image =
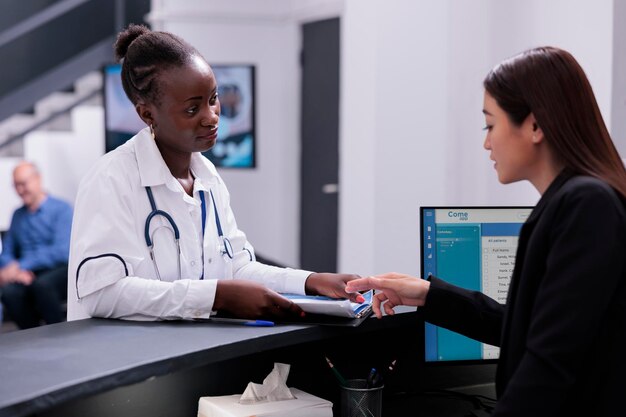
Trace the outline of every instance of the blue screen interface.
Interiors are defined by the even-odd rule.
[[[422,246],[421,255],[423,277],[433,275],[454,285],[482,292],[501,303],[505,304],[509,285],[515,263],[515,258],[521,227],[532,211],[531,207],[488,207],[484,208],[422,208]],[[427,362],[498,359],[499,348],[479,342],[443,328],[425,323],[425,358]]]

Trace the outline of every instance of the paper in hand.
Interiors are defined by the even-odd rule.
[[[327,315],[350,318],[359,318],[370,311],[372,305],[373,289],[362,294],[363,298],[365,299],[363,303],[356,303],[346,299],[335,299],[323,296],[310,296],[291,294],[281,294],[285,297],[289,299],[303,309],[306,313]]]

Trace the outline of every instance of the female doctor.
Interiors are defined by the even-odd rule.
[[[71,243],[68,300],[68,318],[105,317],[138,320],[158,320],[207,318],[216,311],[243,318],[298,316],[304,314],[299,307],[277,293],[317,294],[361,300],[362,296],[345,293],[345,285],[354,275],[328,274],[267,266],[255,261],[254,250],[237,224],[229,203],[229,193],[213,164],[201,154],[216,143],[220,112],[216,79],[205,59],[187,42],[170,33],[151,31],[143,26],[132,25],[119,34],[115,46],[116,58],[122,61],[122,81],[124,90],[147,127],[123,145],[101,158],[81,182],[76,201]]]

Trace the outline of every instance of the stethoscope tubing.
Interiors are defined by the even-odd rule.
[[[219,216],[216,205],[214,196],[211,189],[210,193],[213,205],[215,215],[217,231],[223,247],[222,252],[223,255],[227,255],[231,259],[233,259],[233,253],[232,246],[229,239],[224,236]]]
[[[168,213],[162,210],[157,209],[154,197],[150,186],[145,187],[152,210],[148,215],[145,222],[144,231],[145,240],[149,250],[151,259],[158,279],[161,279],[154,253],[154,243],[150,233],[150,225],[153,218],[159,216],[165,218],[170,225],[173,231],[178,253],[178,277],[180,280],[182,276],[180,239],[180,232],[172,216]],[[233,250],[229,239],[224,236],[214,196],[212,190],[209,190],[214,210],[217,231],[221,246],[220,250],[222,255],[226,255],[229,259],[233,260]],[[202,216],[202,237],[205,233],[206,223],[206,202],[204,192],[200,192]],[[203,267],[200,279],[204,279],[204,267]],[[204,243],[203,245],[202,256],[204,266]]]

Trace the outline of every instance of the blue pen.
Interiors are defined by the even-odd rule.
[[[382,386],[383,382],[383,378],[381,374],[377,372],[372,381],[372,385],[371,386],[372,388],[376,388]]]
[[[371,368],[371,370],[366,380],[366,388],[372,388],[374,380],[377,374],[377,372],[375,368]]]
[[[274,322],[270,321],[260,320],[252,320],[254,321],[249,321],[245,323],[242,324],[246,326],[257,327],[272,327],[274,326]]]
[[[253,327],[271,327],[275,325],[275,323],[271,321],[261,320],[236,319],[233,318],[210,318],[209,321],[217,323],[231,324],[235,324]]]

